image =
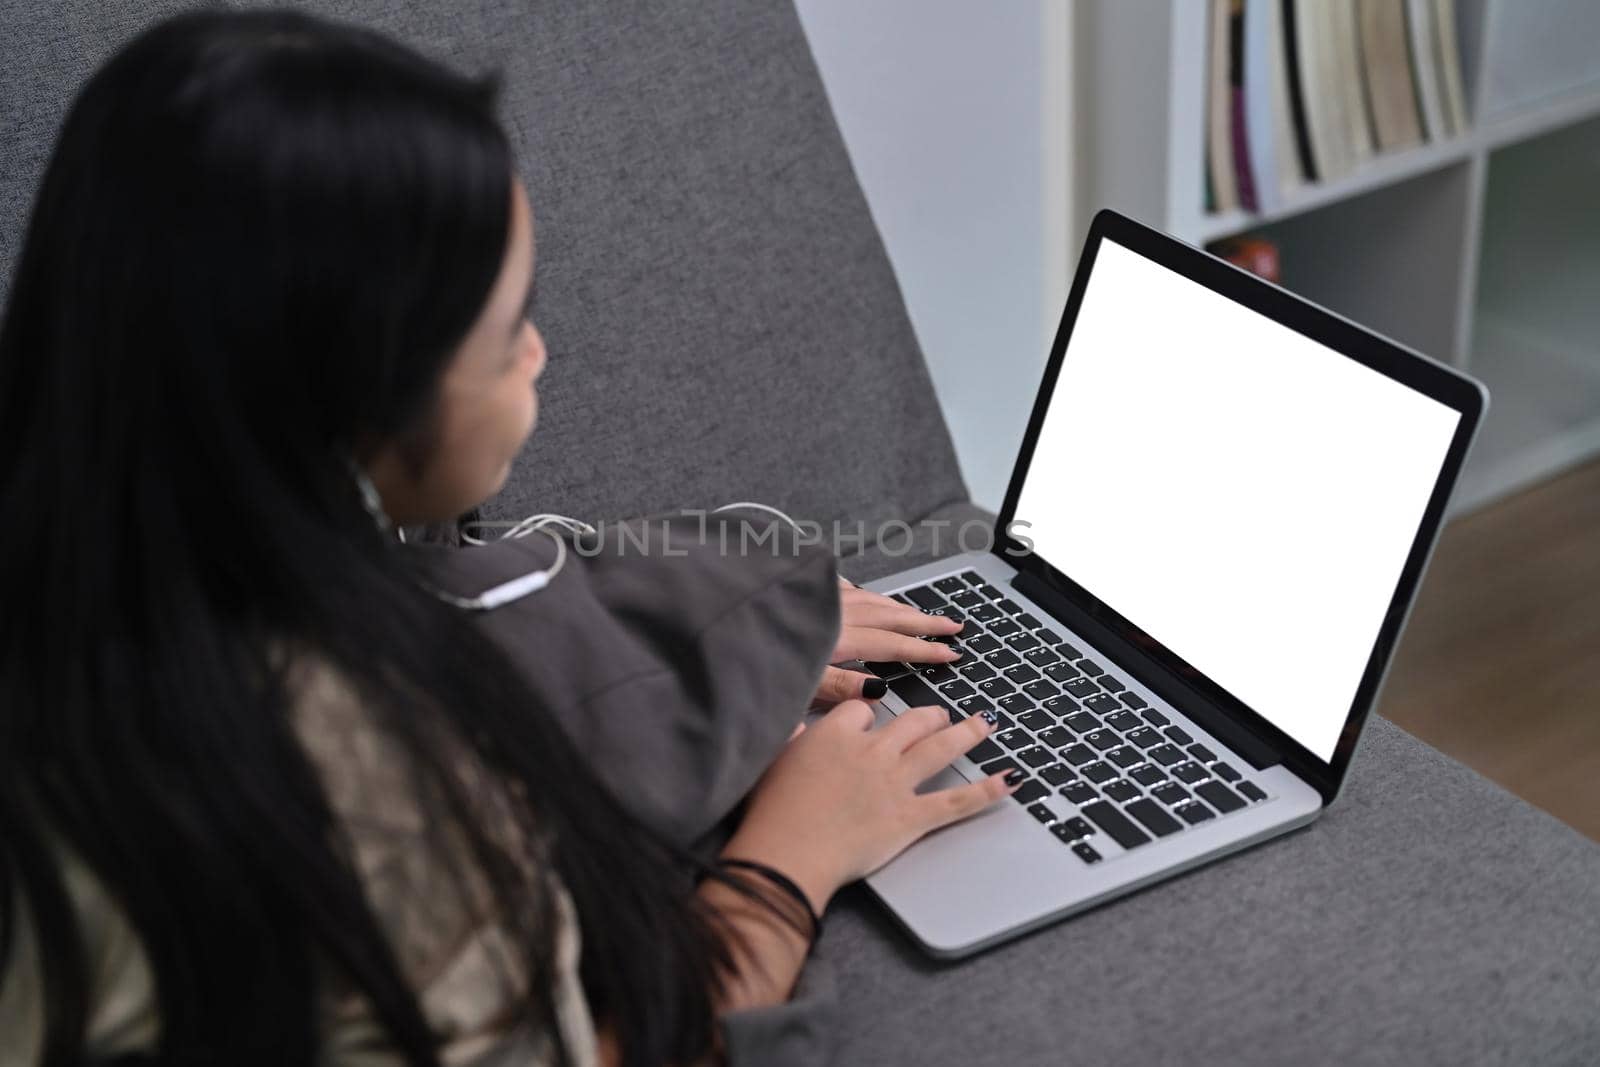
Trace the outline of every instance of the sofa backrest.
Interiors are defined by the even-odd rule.
[[[598,519],[754,499],[818,521],[915,519],[966,494],[940,412],[883,246],[853,172],[797,15],[788,2],[712,0],[662,4],[612,0],[480,0],[471,4],[415,0],[319,0],[299,7],[377,27],[462,70],[503,72],[503,114],[534,206],[539,276],[536,315],[552,355],[541,385],[541,423],[504,491],[483,513],[501,519],[541,510]],[[147,23],[190,5],[171,1],[20,0],[0,7],[0,285],[7,287],[35,190],[64,111],[89,72]]]

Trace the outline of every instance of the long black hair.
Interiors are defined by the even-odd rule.
[[[316,1055],[321,974],[331,965],[364,996],[411,1065],[436,1063],[434,1039],[364,896],[314,768],[292,729],[292,694],[277,648],[310,649],[350,680],[383,730],[404,745],[436,816],[465,832],[532,976],[527,1017],[552,1032],[553,895],[527,861],[555,871],[574,899],[583,931],[583,984],[594,1016],[616,1034],[628,1064],[694,1061],[712,1045],[714,988],[729,953],[715,922],[689,895],[691,864],[625,814],[522,687],[508,663],[457,614],[410,581],[402,554],[364,512],[347,464],[360,441],[426,433],[440,373],[491,291],[508,242],[514,163],[487,84],[455,75],[375,33],[289,13],[204,12],[179,16],[142,33],[90,79],[70,111],[40,189],[0,330],[0,507],[9,531],[0,560],[0,979],[23,916],[37,935],[47,1013],[45,1064],[79,1063],[91,1004],[82,933],[63,886],[61,848],[81,856],[131,920],[156,979],[164,1062],[310,1063]],[[530,823],[518,841],[551,841],[531,858],[475,825],[471,789],[437,753],[465,747]]]

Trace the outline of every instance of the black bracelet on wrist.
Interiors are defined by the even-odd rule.
[[[725,857],[717,860],[717,866],[747,869],[760,875],[784,892],[790,895],[802,908],[810,922],[810,947],[814,948],[820,938],[822,926],[822,918],[814,911],[808,898],[796,883],[785,874],[767,865],[753,861]]]

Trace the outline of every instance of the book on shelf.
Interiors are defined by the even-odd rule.
[[[1443,86],[1441,82],[1437,31],[1434,25],[1432,0],[1406,0],[1406,23],[1410,55],[1412,60],[1415,91],[1419,104],[1424,136],[1429,141],[1441,140],[1451,135],[1444,110]]]
[[[1405,21],[1405,10],[1399,0],[1359,0],[1357,15],[1367,94],[1371,109],[1376,146],[1380,153],[1417,146],[1423,141]]]
[[[1347,177],[1378,154],[1408,149],[1461,132],[1466,126],[1454,0],[1210,0],[1207,40],[1206,210],[1274,213],[1304,185]]]
[[[1456,21],[1454,0],[1434,0],[1434,42],[1447,119],[1451,136],[1462,134],[1467,129],[1467,121],[1461,71],[1459,41]]]
[[[1247,211],[1255,212],[1260,210],[1255,175],[1253,171],[1246,125],[1244,81],[1244,0],[1228,0],[1228,39],[1229,119],[1231,146],[1240,206]]]
[[[1230,30],[1228,0],[1211,0],[1208,40],[1207,69],[1208,74],[1206,119],[1207,123],[1206,151],[1211,210],[1221,213],[1235,210],[1240,206],[1232,150],[1231,92],[1229,81]]]

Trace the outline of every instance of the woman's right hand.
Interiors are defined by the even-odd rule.
[[[991,733],[993,725],[979,714],[950,726],[945,709],[929,706],[912,708],[877,729],[871,707],[860,700],[842,702],[792,739],[753,789],[742,824],[722,852],[725,857],[759,861],[780,870],[799,885],[820,915],[835,891],[877,869],[926,833],[975,814],[1015,789],[1000,774],[919,795],[916,788]]]

